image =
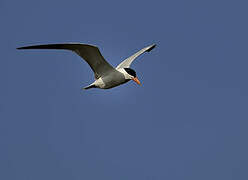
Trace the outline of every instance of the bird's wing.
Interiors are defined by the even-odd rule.
[[[151,45],[142,49],[128,58],[121,62],[116,68],[116,69],[123,68],[129,68],[132,62],[139,56],[145,52],[150,52],[154,47],[155,49],[156,44],[152,44],[154,45]]]
[[[97,79],[102,76],[111,71],[115,70],[104,58],[97,47],[91,45],[83,44],[70,43],[68,44],[55,44],[37,45],[29,46],[17,48],[18,49],[55,49],[70,50],[76,53],[84,59],[89,65],[92,69]]]

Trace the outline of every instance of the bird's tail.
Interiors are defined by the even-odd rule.
[[[90,85],[83,88],[81,88],[87,90],[88,89],[95,88],[97,87],[93,84]]]

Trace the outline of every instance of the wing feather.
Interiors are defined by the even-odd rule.
[[[156,47],[156,44],[152,44],[154,45],[151,45],[142,49],[128,58],[121,62],[116,68],[116,69],[125,68],[129,68],[132,62],[139,56],[145,52],[149,52],[154,48]]]
[[[68,43],[66,44],[53,44],[37,45],[22,47],[16,49],[53,49],[70,50],[76,53],[86,61],[89,65],[93,71],[97,79],[102,76],[103,76],[110,71],[116,70],[104,59],[99,50],[96,46],[89,45],[87,44],[72,43]]]

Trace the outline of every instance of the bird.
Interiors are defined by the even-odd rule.
[[[153,44],[142,49],[137,52],[131,56],[124,60],[115,68],[106,61],[102,55],[98,47],[89,44],[75,43],[64,43],[60,44],[51,44],[35,45],[20,47],[16,48],[19,50],[32,49],[46,49],[65,50],[69,50],[74,52],[86,61],[93,71],[94,73],[95,81],[82,89],[89,89],[93,88],[108,89],[118,86],[132,80],[141,86],[141,83],[137,77],[136,72],[129,67],[135,59],[139,56],[145,52],[149,52],[156,47],[156,44]]]

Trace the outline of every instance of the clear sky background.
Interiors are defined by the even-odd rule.
[[[244,0],[187,0],[135,1],[131,0],[119,1],[69,0],[71,1],[49,0],[36,1],[32,0],[0,0],[0,46],[1,50],[0,63],[0,180],[157,180],[211,180],[248,180],[248,174],[248,121],[248,87],[247,83],[248,73],[248,22],[248,2]],[[93,89],[86,91],[79,90],[93,81],[93,73],[87,64],[78,56],[68,51],[37,50],[17,51],[16,47],[35,44],[58,43],[79,42],[97,45],[106,59],[114,66],[118,65],[122,60],[144,47],[156,42],[157,47],[152,51],[141,56],[132,65],[143,85],[140,87],[133,82],[108,90]]]

